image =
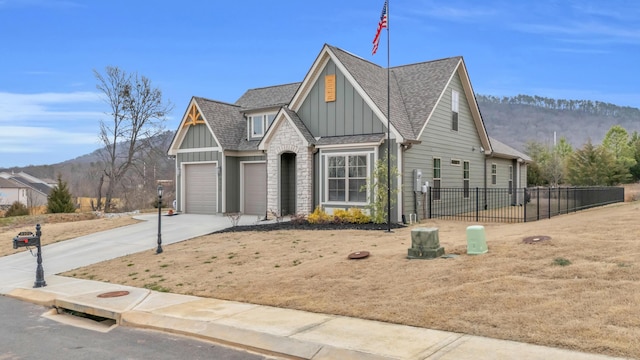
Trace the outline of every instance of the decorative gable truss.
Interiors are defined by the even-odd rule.
[[[200,124],[205,124],[205,122],[197,107],[195,103],[192,103],[187,113],[186,118],[182,125],[182,127],[194,126]]]

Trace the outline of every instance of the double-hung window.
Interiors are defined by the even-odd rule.
[[[249,124],[249,128],[250,130],[249,135],[250,139],[260,138],[264,135],[266,131],[275,119],[276,114],[257,114],[248,116]]]
[[[441,159],[439,158],[434,158],[433,161],[433,195],[432,199],[435,200],[440,200],[441,198],[441,194],[440,190],[441,186]]]
[[[496,185],[497,183],[497,164],[493,163],[495,164],[491,164],[491,183],[492,185]]]
[[[463,198],[468,199],[469,197],[470,177],[470,165],[469,161],[464,161],[463,164]]]
[[[264,134],[264,122],[263,115],[252,115],[254,116],[250,116],[251,134],[250,134],[252,138],[257,137],[262,137]]]
[[[368,168],[367,161],[367,155],[335,155],[327,156],[327,191],[328,201],[335,202],[366,203],[367,199],[366,185]]]
[[[456,90],[452,90],[452,103],[451,101],[452,118],[451,129],[454,131],[458,131],[458,125],[459,103],[459,94]]]

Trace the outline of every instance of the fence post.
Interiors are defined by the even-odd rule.
[[[528,205],[527,198],[527,188],[523,188],[523,205],[524,209],[523,213],[524,217],[523,222],[527,222],[527,203]]]
[[[430,186],[427,187],[428,201],[428,208],[429,212],[428,217],[430,220],[432,217],[432,187]]]
[[[474,221],[478,222],[479,220],[479,189],[480,188],[476,187],[476,220]]]
[[[540,220],[540,188],[539,186],[536,190],[537,194],[537,220]]]
[[[549,187],[547,188],[548,206],[548,217],[550,220],[551,216],[551,188]]]

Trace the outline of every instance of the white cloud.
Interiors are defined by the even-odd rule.
[[[45,147],[51,150],[58,146],[65,145],[98,145],[98,133],[79,132],[67,131],[45,127],[13,126],[0,126],[0,152],[7,152],[12,148],[28,146],[33,147]]]
[[[99,93],[93,92],[49,93],[21,94],[4,92],[0,92],[0,122],[7,121],[15,122],[20,120],[37,121],[71,120],[84,121],[90,119],[97,120],[105,114],[101,111],[104,107]]]

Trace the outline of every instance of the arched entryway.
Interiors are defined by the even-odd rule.
[[[291,215],[296,214],[296,157],[296,153],[286,152],[281,154],[280,159],[280,210],[281,215]]]

